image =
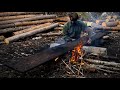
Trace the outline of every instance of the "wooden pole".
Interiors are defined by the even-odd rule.
[[[114,27],[118,25],[118,22],[103,22],[102,25],[104,27]]]

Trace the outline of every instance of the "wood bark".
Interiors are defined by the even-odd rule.
[[[6,24],[18,22],[29,21],[42,19],[46,19],[55,18],[57,16],[55,15],[39,15],[41,16],[37,15],[34,17],[25,18],[21,19],[13,20],[1,21],[0,24]]]
[[[24,33],[16,35],[13,36],[5,39],[5,43],[7,43],[7,44],[13,41],[19,40],[19,39],[23,38],[34,35],[35,34],[45,31],[58,26],[58,23],[54,23],[56,24],[53,24],[49,26],[43,27],[44,28],[35,29],[35,30]]]
[[[58,36],[63,35],[62,32],[57,32],[59,33],[49,33],[41,34],[41,36]]]
[[[31,27],[30,28],[19,31],[13,32],[13,35],[17,35],[20,34],[31,31],[37,29],[42,28],[46,26],[51,25],[51,23],[44,23],[46,24],[42,24]]]

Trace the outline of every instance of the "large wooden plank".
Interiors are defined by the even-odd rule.
[[[24,58],[22,58],[16,61],[12,60],[10,60],[5,63],[4,64],[12,68],[21,72],[24,72],[33,68],[39,65],[55,58],[73,49],[80,41],[81,40],[76,40],[76,41],[66,43],[52,48],[48,48],[34,55],[29,56]],[[105,32],[100,32],[96,34],[92,40],[93,41],[102,37],[102,36],[108,34]],[[83,40],[83,44],[85,45],[87,43],[88,37],[86,36],[85,36],[80,39]]]

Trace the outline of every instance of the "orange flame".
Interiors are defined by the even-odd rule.
[[[72,51],[72,57],[70,58],[70,62],[77,62],[79,58],[83,55],[83,50],[82,49],[83,45],[82,40]]]

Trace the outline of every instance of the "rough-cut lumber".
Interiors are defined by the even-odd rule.
[[[0,34],[11,32],[22,30],[28,28],[32,27],[34,25],[30,26],[23,26],[19,27],[11,28],[0,29]]]
[[[92,53],[94,55],[107,55],[107,50],[108,49],[99,47],[87,46],[83,46],[83,50],[85,50],[85,52],[90,53]]]
[[[0,12],[0,17],[9,16],[19,15],[28,14],[41,14],[43,12]]]
[[[5,39],[5,43],[9,44],[7,43],[18,40],[22,38],[23,38],[36,34],[50,29],[58,26],[58,23],[54,23],[56,24],[52,24],[52,25],[41,28],[35,29],[35,30],[24,33],[16,35],[13,36]]]
[[[19,31],[13,32],[14,35],[16,35],[20,34],[34,30],[40,28],[50,25],[52,24],[50,23],[44,23],[46,24],[42,24],[31,27],[30,28]]]
[[[53,22],[53,19],[46,19],[44,20],[31,21],[26,21],[13,23],[4,25],[0,25],[0,28],[6,28],[19,26],[23,26],[30,25],[41,24],[49,22]]]
[[[109,66],[113,66],[119,68],[120,68],[120,63],[110,62],[97,60],[89,59],[85,59],[85,61],[96,64],[99,64]]]
[[[103,22],[102,25],[104,27],[116,27],[118,24],[118,22]]]
[[[62,32],[57,32],[59,33],[49,33],[41,34],[41,36],[58,36],[63,35]]]
[[[3,21],[8,20],[18,19],[31,17],[36,16],[34,15],[19,15],[17,16],[10,16],[0,17],[0,21],[1,21],[5,20]]]
[[[27,21],[37,20],[42,19],[46,19],[55,18],[57,16],[55,15],[39,15],[41,16],[37,15],[36,16],[27,18],[20,19],[14,20],[1,21],[0,24],[6,24],[18,22]]]
[[[106,21],[107,20],[96,20],[96,24],[97,24],[101,25],[102,23]]]
[[[47,48],[40,52],[34,55],[29,56],[24,58],[21,58],[16,61],[12,60],[9,60],[9,62],[7,61],[8,62],[4,62],[4,64],[12,68],[21,72],[24,72],[29,70],[39,65],[55,58],[61,55],[62,55],[67,52],[74,49],[75,46],[79,43],[80,43],[80,40],[75,40],[77,41],[69,42],[68,42],[64,44],[51,48]],[[102,37],[102,36],[108,34],[106,33],[100,32],[93,37],[95,38],[91,40],[93,41]],[[88,37],[86,36],[82,37],[81,40],[83,40],[83,44],[86,44],[88,39]]]
[[[68,22],[56,22],[59,23],[60,25],[64,25]]]

